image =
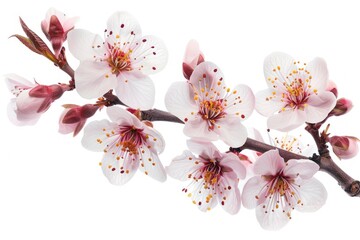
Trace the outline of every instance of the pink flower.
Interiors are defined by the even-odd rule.
[[[349,112],[353,107],[352,101],[345,98],[341,98],[337,100],[336,105],[333,110],[328,115],[339,116],[343,115]]]
[[[96,112],[99,108],[100,107],[92,104],[87,104],[83,106],[81,106],[70,104],[66,104],[68,105],[64,105],[65,109],[60,118],[59,123],[59,132],[63,134],[67,134],[73,132],[73,136],[76,136],[81,130],[84,126],[88,118],[92,117]]]
[[[104,156],[100,164],[104,174],[112,184],[119,185],[123,185],[131,179],[139,167],[141,171],[155,179],[161,181],[166,181],[166,173],[157,155],[163,151],[165,143],[160,133],[145,124],[129,112],[116,106],[106,108],[111,122],[106,120],[90,122],[84,129],[84,135],[82,141],[83,146],[88,149],[94,151],[104,151]]]
[[[312,176],[319,170],[319,166],[310,160],[290,160],[285,163],[284,159],[280,156],[278,150],[270,150],[262,155],[254,164],[254,173],[258,175],[249,179],[244,187],[242,199],[244,207],[249,208],[256,208],[256,217],[262,227],[266,229],[273,230],[279,229],[284,226],[291,218],[291,214],[292,210],[296,210],[304,212],[309,212],[316,211],[324,205],[327,197],[327,192],[323,185]]]
[[[74,25],[77,19],[78,18],[70,18],[66,17],[66,15],[59,11],[53,8],[50,8],[47,12],[45,18],[41,23],[42,30],[48,39],[52,44],[56,57],[58,57],[64,41],[65,41],[67,37],[67,33],[74,28]]]
[[[13,74],[5,75],[9,90],[16,96],[12,99],[8,107],[8,115],[10,120],[16,125],[34,125],[39,119],[42,113],[46,112],[50,106],[52,102],[61,97],[63,93],[66,89],[66,85],[49,85],[51,86],[40,85],[36,83],[32,83],[25,79],[17,75]]]
[[[256,110],[261,114],[268,117],[268,128],[275,129],[281,131],[288,131],[296,128],[306,122],[312,123],[316,123],[320,122],[326,118],[331,110],[335,107],[336,102],[336,98],[332,92],[326,90],[328,82],[328,72],[326,64],[324,60],[320,58],[316,58],[307,64],[302,65],[298,62],[288,55],[283,53],[273,53],[266,58],[264,62],[264,72],[268,85],[268,89],[260,92],[256,95]]]
[[[218,149],[211,143],[194,140],[187,141],[190,151],[184,151],[182,155],[176,157],[166,169],[169,176],[184,181],[191,180],[190,185],[182,190],[191,198],[193,203],[196,204],[201,211],[207,211],[215,207],[219,201],[224,210],[231,214],[235,214],[240,210],[241,201],[240,192],[238,188],[239,178],[244,179],[246,175],[246,169],[240,162],[237,156],[232,153],[220,153]],[[193,153],[198,154],[198,157],[194,156]]]
[[[117,95],[122,102],[128,106],[133,108],[148,109],[152,107],[154,102],[154,85],[151,79],[147,75],[159,72],[165,67],[167,60],[167,51],[163,43],[157,38],[153,36],[142,36],[140,26],[133,16],[124,12],[116,12],[109,18],[105,32],[105,41],[99,36],[84,30],[75,29],[68,34],[68,42],[70,51],[76,58],[80,60],[80,65],[75,72],[76,89],[81,96],[88,99],[100,97],[111,89],[115,89]]]
[[[329,141],[336,156],[340,159],[349,159],[355,157],[359,151],[359,147],[358,145],[359,139],[355,137],[347,136],[334,136],[329,138]]]
[[[184,134],[190,137],[201,138],[210,141],[221,139],[227,144],[232,147],[237,147],[241,146],[245,143],[247,136],[246,128],[242,125],[241,121],[249,117],[253,110],[254,106],[254,97],[250,88],[244,85],[237,85],[233,91],[226,87],[223,79],[223,75],[218,67],[214,64],[210,62],[203,62],[197,66],[191,76],[190,80],[186,82],[176,82],[171,85],[166,95],[165,102],[167,109],[185,122]]]
[[[184,77],[188,80],[189,80],[196,66],[203,62],[204,62],[204,56],[202,52],[200,50],[199,45],[196,40],[191,40],[188,44],[186,50],[183,63],[183,71]]]

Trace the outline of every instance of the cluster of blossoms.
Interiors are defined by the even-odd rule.
[[[286,132],[305,124],[318,130],[328,117],[345,115],[352,107],[351,101],[343,98],[337,100],[337,88],[330,82],[325,61],[319,57],[306,64],[302,64],[284,53],[272,53],[264,61],[264,73],[268,88],[254,95],[248,86],[240,84],[231,89],[226,85],[223,73],[216,64],[206,61],[196,41],[190,41],[186,50],[183,66],[185,80],[172,83],[165,97],[165,103],[171,117],[184,124],[183,132],[188,138],[188,149],[174,159],[165,169],[158,156],[165,149],[165,140],[143,113],[153,108],[155,96],[155,87],[149,76],[162,70],[166,66],[168,56],[166,48],[161,40],[151,35],[142,35],[140,26],[134,17],[125,12],[117,12],[110,16],[103,38],[86,30],[74,29],[75,18],[69,18],[56,10],[50,9],[41,24],[43,32],[52,45],[53,51],[48,48],[44,41],[20,20],[26,36],[13,35],[33,52],[45,56],[72,78],[68,84],[42,85],[36,82],[32,83],[12,73],[6,76],[9,89],[16,97],[10,101],[8,110],[10,120],[18,125],[34,125],[52,103],[66,92],[75,89],[82,98],[96,101],[83,105],[65,104],[59,122],[59,132],[65,134],[71,133],[75,136],[83,130],[82,145],[88,150],[104,152],[100,165],[104,174],[112,184],[123,185],[130,180],[138,169],[162,183],[169,176],[190,183],[182,190],[201,211],[209,211],[219,203],[227,213],[236,214],[242,205],[247,208],[256,208],[256,215],[261,227],[268,229],[280,229],[291,219],[293,210],[306,211],[315,211],[325,203],[327,196],[324,186],[312,176],[321,168],[317,163],[308,159],[284,159],[280,153],[280,149],[302,155],[299,143],[294,148],[296,140],[287,138],[277,141],[270,151],[257,151],[256,157],[252,158],[237,151],[248,142],[248,133],[243,121],[249,118],[254,109],[268,118],[268,128]],[[321,133],[322,140],[331,145],[334,153],[341,159],[353,158],[358,152],[358,139],[350,136],[329,136],[328,127]],[[64,44],[67,40],[69,52],[81,62],[74,72],[66,60]],[[86,125],[87,120],[104,107],[110,120],[94,121]],[[222,152],[213,143],[219,139],[230,147],[230,151]],[[246,183],[240,195],[239,183],[247,177]]]

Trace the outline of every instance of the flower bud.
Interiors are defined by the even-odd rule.
[[[184,76],[188,81],[190,78],[192,73],[197,65],[204,61],[204,56],[202,52],[200,50],[199,45],[195,40],[191,40],[188,44],[186,49],[183,64],[183,72]]]
[[[84,126],[88,118],[92,117],[96,112],[99,108],[100,107],[92,104],[87,104],[83,106],[74,105],[72,104],[67,104],[69,105],[64,105],[65,109],[60,118],[59,123],[59,132],[63,134],[67,134],[72,132],[75,137],[81,130]]]
[[[352,101],[349,100],[344,98],[340,98],[339,100],[338,98],[336,105],[333,110],[328,114],[331,116],[339,116],[343,115],[347,113],[351,110],[353,106]]]
[[[326,90],[333,93],[337,99],[338,96],[338,90],[336,85],[333,81],[329,81]]]
[[[65,41],[67,37],[67,33],[74,28],[74,24],[77,19],[78,18],[67,18],[63,13],[52,8],[47,11],[45,19],[41,22],[41,24],[42,30],[48,39],[52,44],[53,50],[54,48],[55,56],[57,57],[59,56],[62,46],[63,42]]]
[[[349,136],[334,136],[329,139],[329,141],[336,156],[340,158],[341,159],[348,159],[352,158],[357,155],[357,154],[359,150],[358,143],[359,139],[355,137]]]

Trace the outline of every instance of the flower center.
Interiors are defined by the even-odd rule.
[[[226,114],[224,111],[224,107],[222,103],[222,99],[221,99],[213,101],[209,100],[205,100],[200,102],[200,106],[199,113],[202,117],[202,118],[208,122],[208,128],[209,130],[213,130],[217,121],[225,116]]]
[[[210,162],[206,165],[205,166],[203,170],[202,176],[205,182],[205,188],[206,190],[209,186],[213,186],[218,183],[219,180],[221,175],[221,168],[216,160],[210,160]]]
[[[306,105],[308,99],[310,95],[305,89],[304,83],[303,83],[302,79],[295,79],[295,80],[285,86],[287,91],[286,93],[283,93],[282,97],[285,101],[288,104],[285,106],[295,109],[295,108],[303,110]]]
[[[141,146],[146,142],[146,137],[143,133],[143,129],[138,129],[133,126],[128,126],[124,127],[120,127],[120,134],[119,145],[121,145],[121,150],[129,152],[133,154],[138,154],[138,151]]]
[[[132,53],[132,49],[127,52],[122,51],[121,49],[115,46],[110,46],[109,51],[110,55],[107,60],[108,63],[111,68],[111,72],[117,76],[119,75],[121,71],[128,71],[132,70],[131,65],[130,54]]]

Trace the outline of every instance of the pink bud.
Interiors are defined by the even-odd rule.
[[[340,158],[341,159],[348,159],[352,158],[357,155],[357,154],[359,150],[358,143],[359,139],[355,137],[347,136],[334,136],[329,139],[329,141],[336,156]]]
[[[194,71],[195,67],[201,63],[202,62],[204,62],[204,56],[202,52],[200,50],[199,45],[195,40],[191,40],[188,44],[186,49],[183,64],[183,73],[185,78],[189,80],[193,71]]]
[[[65,109],[60,118],[59,123],[59,132],[63,134],[67,134],[73,132],[73,136],[76,136],[81,130],[84,126],[88,118],[92,117],[96,112],[99,108],[100,107],[92,104],[87,104],[83,106],[73,105],[74,104],[70,104],[68,105],[64,105]]]
[[[327,91],[332,92],[335,96],[337,99],[338,95],[338,90],[336,85],[335,82],[331,81],[330,82],[329,80],[328,85],[326,88]]]
[[[74,23],[76,22],[77,18],[67,18],[63,13],[52,8],[47,11],[45,19],[43,20],[41,24],[42,30],[48,39],[52,44],[52,46],[55,52],[56,57],[58,57],[62,47],[63,42],[65,41],[67,37],[67,33],[74,28]]]
[[[335,116],[339,116],[343,115],[347,113],[351,110],[353,106],[352,101],[344,98],[340,98],[339,100],[338,98],[336,105],[333,110],[329,113],[330,117],[331,115]]]

